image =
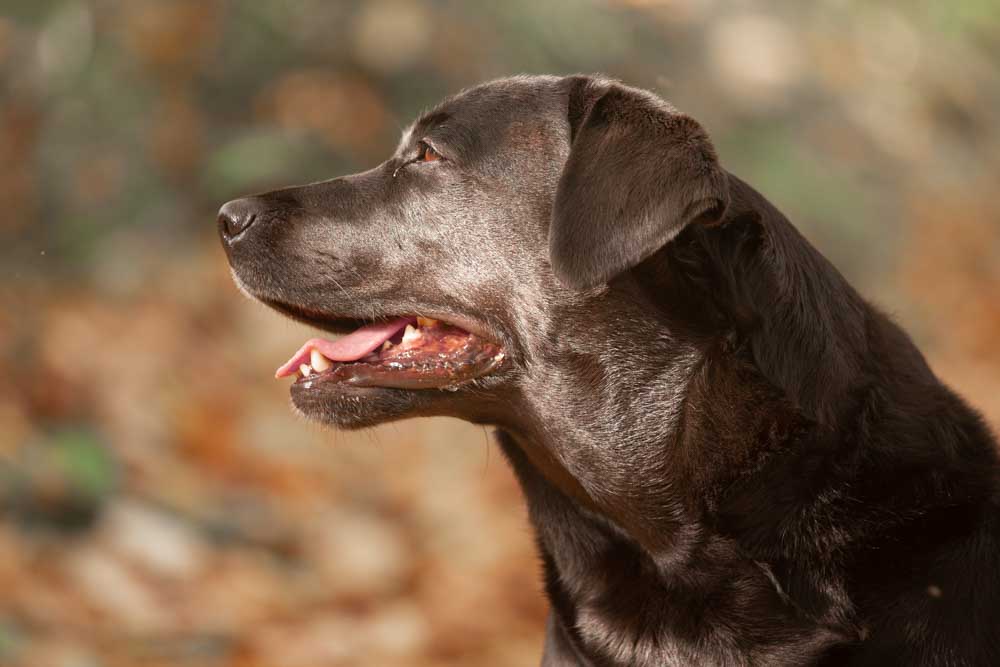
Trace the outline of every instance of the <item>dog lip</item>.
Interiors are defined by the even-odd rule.
[[[357,314],[346,311],[340,312],[326,312],[309,307],[269,298],[258,298],[264,304],[290,318],[312,327],[335,334],[349,333],[361,326],[375,321],[392,319],[400,317],[400,311],[378,310]],[[511,349],[506,336],[498,330],[479,319],[453,311],[428,308],[402,306],[414,315],[435,319],[462,329],[507,350]]]
[[[481,341],[470,335],[466,344],[447,360],[433,356],[425,361],[410,361],[404,357],[400,359],[375,359],[371,361],[335,362],[327,369],[317,373],[310,373],[300,376],[292,385],[293,389],[300,386],[305,389],[328,387],[356,386],[389,389],[413,390],[418,389],[438,389],[456,391],[469,382],[491,375],[502,367],[505,357],[504,351],[494,344]]]
[[[349,333],[360,326],[379,318],[370,316],[366,317],[354,317],[347,315],[331,315],[279,300],[260,297],[255,297],[264,304],[289,318],[315,328],[332,333],[339,334]]]

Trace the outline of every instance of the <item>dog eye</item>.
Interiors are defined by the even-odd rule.
[[[422,162],[431,162],[441,160],[442,156],[432,147],[428,144],[421,141],[418,145],[418,150],[417,161]]]
[[[444,160],[444,157],[432,147],[424,141],[420,141],[417,145],[417,152],[416,156],[400,163],[392,173],[392,178],[396,178],[400,172],[410,165],[417,163],[424,163]]]

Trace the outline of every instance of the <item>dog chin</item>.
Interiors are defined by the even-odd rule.
[[[291,403],[294,411],[305,419],[344,430],[356,430],[419,415],[420,400],[412,391],[374,387],[365,388],[345,387],[316,387],[308,388],[302,385],[293,385],[291,389]]]

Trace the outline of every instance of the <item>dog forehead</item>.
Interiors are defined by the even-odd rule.
[[[438,124],[457,126],[470,133],[494,132],[512,127],[523,128],[532,121],[536,124],[560,120],[565,114],[561,77],[538,75],[520,75],[491,81],[474,86],[447,98],[415,120],[402,132],[400,148],[407,146]]]

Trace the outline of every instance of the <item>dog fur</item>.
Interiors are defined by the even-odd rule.
[[[249,294],[291,316],[335,330],[380,317],[419,313],[460,324],[505,346],[508,357],[502,369],[452,391],[342,388],[292,392],[296,408],[313,419],[349,429],[421,415],[448,415],[497,426],[499,442],[522,485],[535,531],[551,608],[543,665],[852,665],[1000,666],[1000,545],[997,450],[981,418],[937,379],[904,331],[864,300],[761,194],[723,168],[703,127],[654,95],[599,76],[531,76],[492,81],[452,97],[414,122],[391,159],[368,172],[238,200],[224,206],[219,227],[236,280]],[[425,143],[444,157],[429,164],[414,159]]]

